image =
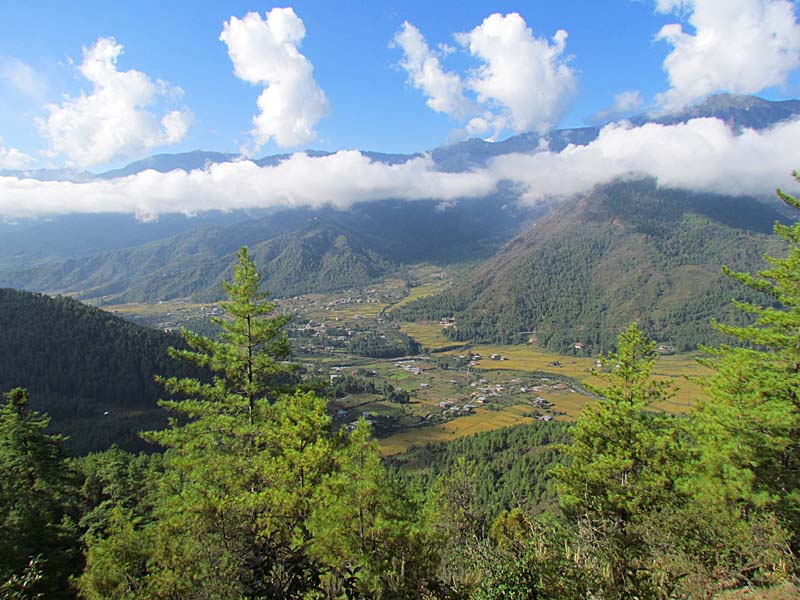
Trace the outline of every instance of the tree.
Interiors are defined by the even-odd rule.
[[[160,402],[162,406],[181,416],[171,419],[169,429],[144,434],[148,440],[166,447],[162,471],[150,473],[157,479],[152,498],[143,512],[118,501],[106,510],[115,527],[97,527],[101,534],[89,538],[88,568],[81,581],[85,597],[135,597],[228,598],[289,597],[314,583],[314,567],[304,551],[308,536],[305,527],[312,491],[333,462],[333,437],[323,401],[310,394],[287,394],[283,388],[295,366],[287,361],[290,352],[284,329],[289,317],[273,314],[275,307],[259,289],[260,276],[244,247],[239,253],[232,280],[223,284],[229,300],[221,303],[226,317],[215,320],[222,330],[217,340],[183,331],[189,350],[170,349],[170,354],[208,371],[208,378],[159,378],[169,393],[183,398]],[[107,565],[116,563],[117,570],[107,570]],[[125,581],[136,581],[133,589]]]
[[[653,408],[653,404],[668,399],[673,393],[670,383],[652,380],[651,372],[655,359],[655,344],[645,338],[634,324],[619,336],[618,352],[601,358],[603,371],[595,373],[606,385],[586,387],[603,398],[584,409],[572,431],[572,444],[564,448],[570,463],[555,470],[562,509],[579,531],[578,539],[593,558],[595,571],[600,574],[606,597],[629,597],[637,594],[658,597],[654,588],[648,547],[641,533],[641,522],[664,507],[682,503],[682,495],[676,484],[681,478],[686,456],[681,433],[682,424],[676,417]]]
[[[334,431],[324,401],[312,393],[288,392],[294,365],[288,362],[289,348],[283,329],[289,318],[272,314],[275,308],[258,289],[259,277],[245,249],[241,250],[232,281],[223,285],[230,300],[221,304],[228,316],[217,321],[223,332],[216,341],[185,331],[189,350],[172,350],[172,354],[210,371],[209,379],[171,378],[161,379],[167,390],[185,398],[161,402],[163,406],[179,414],[166,430],[146,433],[146,438],[167,448],[161,469],[149,470],[151,499],[138,504],[125,501],[124,490],[119,501],[105,507],[106,525],[94,523],[97,534],[88,537],[87,569],[79,582],[85,598],[162,598],[239,600],[243,598],[331,598],[337,584],[368,597],[414,597],[382,594],[384,588],[406,589],[416,573],[412,568],[389,568],[395,556],[426,556],[421,543],[410,553],[409,544],[420,537],[409,533],[407,504],[393,502],[376,447],[364,425],[352,435]]]
[[[724,270],[728,275],[745,286],[764,295],[768,302],[764,305],[751,302],[734,302],[736,306],[754,320],[750,325],[737,326],[715,323],[718,330],[737,339],[744,347],[736,348],[725,346],[711,351],[705,363],[716,370],[705,386],[710,399],[700,404],[697,411],[698,439],[707,441],[701,447],[704,459],[698,467],[698,486],[706,493],[739,503],[743,510],[774,510],[787,529],[794,532],[793,551],[800,550],[800,455],[800,223],[790,225],[775,224],[775,233],[787,243],[788,250],[785,258],[765,257],[770,267],[756,274]],[[778,190],[778,196],[790,207],[800,210],[800,201]],[[800,182],[800,173],[793,176]]]
[[[290,355],[290,348],[284,328],[291,318],[287,315],[273,315],[276,305],[267,301],[267,295],[259,290],[260,276],[245,247],[237,253],[238,263],[234,268],[233,280],[222,284],[229,300],[219,304],[229,317],[211,319],[222,329],[218,339],[214,340],[187,330],[182,333],[191,350],[170,350],[171,356],[209,370],[215,375],[212,383],[204,383],[192,378],[158,378],[170,394],[180,394],[194,398],[200,403],[193,407],[185,401],[161,403],[164,407],[193,415],[195,408],[204,412],[216,406],[215,413],[233,415],[245,411],[250,425],[254,424],[256,403],[261,400],[275,398],[280,391],[278,384],[297,367],[286,361]]]
[[[27,393],[24,389],[16,388],[4,395],[6,402],[0,409],[0,541],[0,589],[10,594],[44,594],[49,598],[70,598],[74,596],[69,584],[69,577],[77,572],[80,566],[77,529],[77,493],[75,474],[69,466],[61,445],[64,438],[44,433],[49,421],[46,416],[31,410]]]

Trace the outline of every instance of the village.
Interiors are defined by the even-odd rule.
[[[574,342],[575,357],[563,357],[537,349],[535,335],[522,346],[472,346],[447,340],[443,330],[458,326],[455,316],[430,323],[399,323],[392,318],[392,308],[437,290],[449,283],[442,270],[427,265],[407,279],[389,279],[368,287],[325,294],[317,293],[274,300],[278,312],[293,316],[286,330],[296,359],[303,364],[307,379],[329,388],[337,387],[338,395],[329,400],[329,411],[335,428],[353,429],[360,418],[368,421],[387,454],[403,451],[412,445],[534,420],[573,419],[593,396],[581,384],[603,365],[596,359],[585,355],[583,342]],[[206,335],[215,334],[211,317],[224,318],[224,309],[217,303],[197,303],[173,301],[156,304],[109,306],[114,313],[137,322],[170,331],[185,327]],[[662,344],[657,351],[668,360],[675,353],[672,347]],[[683,410],[678,403],[669,410]]]

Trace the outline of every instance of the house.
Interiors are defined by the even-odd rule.
[[[575,350],[583,350],[585,349],[585,345],[584,344],[580,342],[576,342],[573,347],[574,347]]]

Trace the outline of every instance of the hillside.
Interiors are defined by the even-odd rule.
[[[0,275],[0,285],[42,291],[73,294],[79,298],[103,301],[153,301],[191,296],[206,300],[219,298],[221,290],[219,283],[229,272],[236,250],[245,244],[249,247],[263,275],[264,286],[275,297],[309,292],[330,291],[370,284],[405,264],[427,261],[447,263],[488,258],[519,229],[522,223],[536,214],[537,210],[508,203],[507,195],[499,194],[494,198],[459,202],[456,206],[444,208],[435,202],[413,202],[388,201],[358,205],[349,211],[298,209],[282,211],[269,216],[228,225],[210,225],[140,246],[82,256],[46,266],[24,269]]]
[[[763,253],[781,251],[770,233],[774,222],[783,218],[776,208],[751,199],[689,193],[658,188],[650,181],[616,183],[555,207],[550,215],[512,240],[467,281],[442,294],[410,304],[393,315],[400,320],[434,320],[455,315],[456,325],[446,332],[451,339],[519,343],[535,338],[537,344],[559,351],[571,351],[578,341],[590,352],[610,349],[620,330],[634,319],[652,337],[681,351],[695,348],[697,344],[719,341],[710,323],[712,317],[723,321],[733,317],[731,298],[746,299],[752,297],[720,273],[723,264],[742,271],[763,268]]]
[[[9,289],[0,289],[0,391],[4,392],[16,387],[28,387],[34,409],[47,412],[52,418],[51,430],[71,436],[67,446],[74,453],[79,454],[108,447],[113,443],[132,449],[142,448],[143,444],[136,436],[136,432],[166,424],[165,416],[155,404],[164,391],[152,380],[155,374],[168,375],[187,372],[186,366],[176,364],[167,355],[167,346],[181,344],[179,338],[129,323],[100,310],[63,297],[56,298]]]

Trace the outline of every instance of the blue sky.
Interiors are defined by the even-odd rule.
[[[82,166],[96,170],[117,165],[153,153],[204,149],[233,152],[248,147],[257,156],[306,147],[334,150],[358,148],[389,152],[416,152],[467,136],[466,119],[430,110],[425,90],[414,87],[402,66],[403,49],[390,43],[406,21],[415,27],[435,55],[442,42],[456,51],[438,55],[441,67],[465,80],[482,61],[457,42],[453,34],[475,30],[492,13],[518,13],[535,38],[551,41],[559,29],[568,33],[559,61],[571,72],[573,90],[557,100],[569,110],[559,112],[557,126],[581,126],[614,103],[615,93],[639,92],[628,113],[654,106],[657,95],[671,88],[664,62],[674,45],[655,38],[664,25],[679,23],[686,32],[693,32],[691,2],[660,1],[662,12],[654,1],[541,0],[526,2],[294,2],[289,5],[252,2],[7,2],[0,4],[0,134],[5,149],[15,149],[33,159],[29,166],[56,166],[70,163],[68,153],[53,151],[53,141],[44,136],[36,121],[49,115],[45,105],[92,93],[92,84],[78,72],[83,48],[91,48],[99,39],[112,37],[124,48],[115,65],[120,72],[135,70],[183,89],[183,96],[165,95],[146,108],[158,119],[171,110],[191,112],[188,128],[139,148],[135,143],[105,161],[102,152]],[[313,135],[283,147],[272,137],[259,144],[252,142],[253,117],[259,112],[255,102],[266,86],[237,78],[225,43],[219,40],[225,22],[256,10],[263,18],[272,8],[290,6],[307,31],[297,49],[313,67],[313,80],[328,100],[325,115],[313,122]],[[769,85],[758,92],[772,99],[799,96],[796,68],[785,68],[781,85]],[[32,80],[24,91],[1,73],[23,64]],[[516,130],[501,123],[477,135],[506,137]]]

